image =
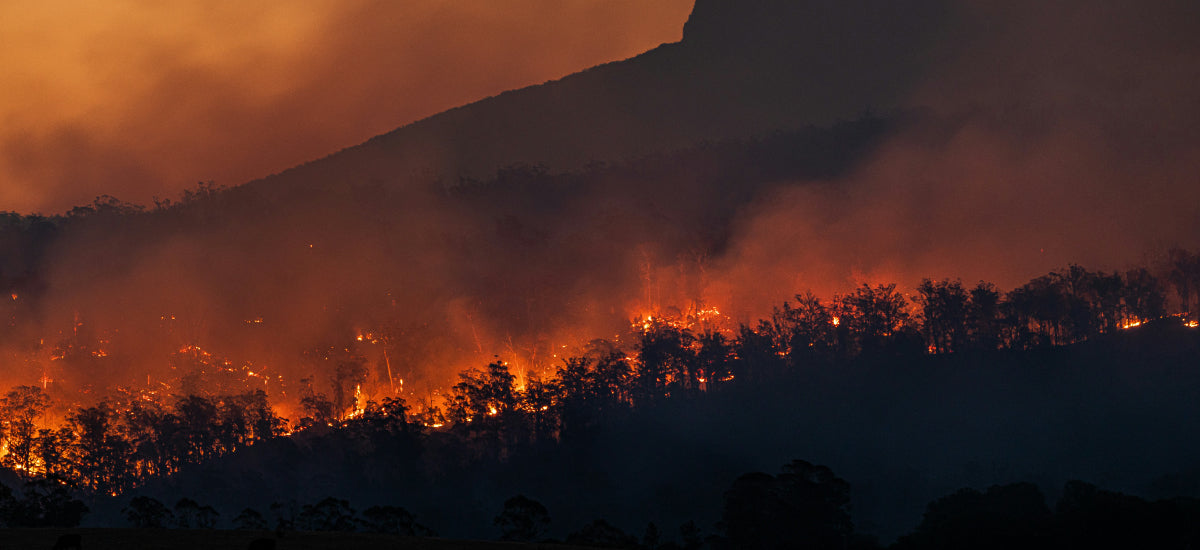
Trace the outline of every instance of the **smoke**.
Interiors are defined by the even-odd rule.
[[[188,2],[162,6],[140,1],[96,4],[58,1],[30,5],[10,4],[0,8],[0,68],[6,82],[0,93],[0,209],[57,213],[105,194],[144,204],[156,197],[172,197],[201,180],[232,186],[325,155],[417,119],[499,92],[547,80],[599,63],[628,57],[664,42],[677,41],[690,3],[684,0],[647,3],[628,0],[566,3],[541,0],[510,2],[346,1],[264,2],[249,6],[235,2]]]
[[[951,33],[957,37],[935,49],[936,62],[899,104],[913,114],[911,123],[891,137],[848,176],[833,182],[798,181],[772,187],[740,212],[731,253],[721,259],[719,281],[709,289],[715,301],[743,304],[759,315],[791,293],[810,289],[826,297],[861,283],[895,282],[910,289],[922,278],[962,277],[968,283],[986,279],[1008,289],[1070,262],[1103,269],[1122,269],[1175,245],[1196,247],[1200,228],[1200,193],[1194,168],[1200,160],[1200,112],[1194,99],[1200,91],[1200,42],[1195,35],[1200,13],[1193,3],[1153,2],[967,4],[957,9]]]

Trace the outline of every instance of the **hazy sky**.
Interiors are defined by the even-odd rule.
[[[327,154],[437,112],[507,90],[554,79],[603,62],[630,57],[660,44],[679,40],[693,0],[263,0],[250,3],[228,0],[154,2],[148,0],[0,2],[0,211],[58,213],[104,194],[145,204],[155,197],[172,198],[201,180],[236,185]]]

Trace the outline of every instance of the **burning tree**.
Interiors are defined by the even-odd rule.
[[[3,430],[2,434],[6,453],[0,457],[0,465],[16,470],[27,478],[33,475],[35,467],[38,466],[38,428],[37,421],[50,405],[49,397],[37,386],[18,386],[7,393],[0,403],[0,426]]]

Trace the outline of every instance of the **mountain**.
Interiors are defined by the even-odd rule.
[[[341,182],[397,182],[410,177],[441,178],[452,183],[460,176],[489,177],[499,167],[519,163],[544,165],[554,171],[577,169],[594,160],[621,160],[685,147],[701,141],[756,136],[813,125],[823,126],[873,110],[893,109],[918,75],[948,16],[941,0],[923,0],[901,4],[879,0],[797,2],[774,0],[738,1],[700,0],[686,24],[682,42],[663,45],[636,57],[595,67],[556,81],[507,92],[424,119],[322,159],[252,183],[252,187],[289,189],[297,185],[336,185]]]

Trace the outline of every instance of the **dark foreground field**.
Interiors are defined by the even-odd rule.
[[[277,538],[271,531],[151,529],[94,529],[0,529],[0,550],[19,549],[23,550],[52,549],[61,534],[72,533],[81,535],[83,550],[239,550],[247,548],[251,541],[261,538]],[[541,548],[553,548],[557,550],[570,550],[573,546],[509,543],[489,541],[469,541],[405,537],[379,534],[316,532],[290,532],[277,540],[277,550],[319,550],[353,548],[424,550],[454,550],[459,549],[482,550],[535,550]]]

